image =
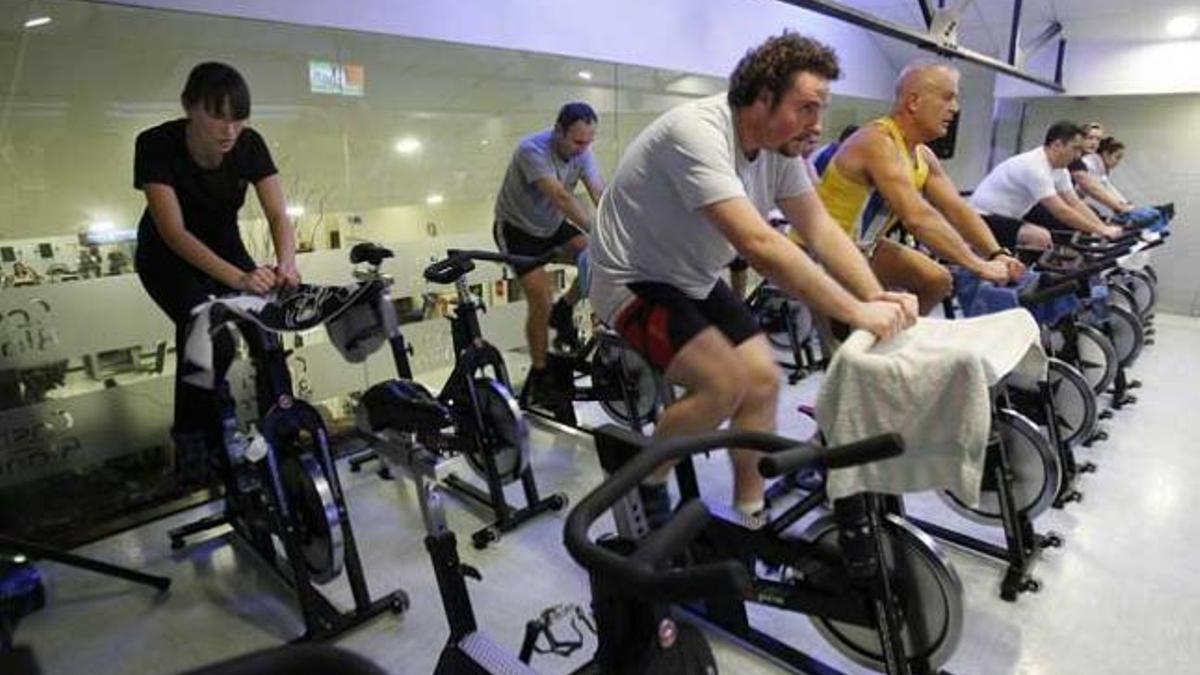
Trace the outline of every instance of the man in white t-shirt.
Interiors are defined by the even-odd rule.
[[[1078,158],[1083,143],[1083,130],[1071,121],[1059,121],[1049,127],[1042,146],[1009,158],[991,170],[970,197],[971,205],[981,212],[1002,246],[1019,245],[1024,247],[1047,248],[1051,245],[1049,233],[1036,225],[1056,229],[1073,229],[1112,238],[1121,235],[1121,228],[1105,224],[1075,193],[1067,167]]]
[[[656,423],[655,439],[711,431],[729,419],[739,429],[773,431],[781,376],[768,343],[747,307],[719,277],[736,253],[786,292],[809,303],[817,311],[887,338],[911,324],[916,318],[915,296],[884,292],[851,239],[830,219],[814,192],[802,161],[798,135],[818,136],[831,81],[840,75],[835,53],[817,41],[786,32],[747,52],[730,77],[730,92],[674,107],[645,128],[626,150],[600,203],[591,242],[591,299],[594,311],[674,382],[686,388],[689,394],[668,407]],[[742,513],[753,514],[763,509],[763,481],[757,470],[757,453],[731,450],[735,476],[734,503]],[[652,526],[670,507],[665,484],[670,467],[663,467],[640,490]],[[763,218],[776,206],[826,265],[827,274]]]

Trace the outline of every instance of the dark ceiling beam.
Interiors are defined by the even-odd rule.
[[[974,63],[1008,76],[1028,82],[1059,93],[1066,92],[1060,83],[1034,75],[1001,60],[958,45],[952,41],[942,41],[926,32],[882,19],[857,9],[829,0],[777,0],[787,4],[819,13],[913,45],[919,48],[944,56]]]

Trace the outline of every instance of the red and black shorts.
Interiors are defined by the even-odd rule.
[[[717,328],[734,346],[739,345],[761,332],[760,326],[746,304],[736,296],[724,281],[719,281],[707,297],[701,300],[690,298],[672,285],[654,282],[638,282],[627,284],[636,298],[618,314],[614,327],[632,347],[648,359],[656,368],[665,371],[680,351],[697,335],[711,326]]]

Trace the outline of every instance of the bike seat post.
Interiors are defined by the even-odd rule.
[[[478,312],[481,305],[473,298],[468,287],[465,274],[454,281],[458,299],[458,304],[453,321],[455,337],[461,344],[456,345],[457,350],[464,349],[482,338],[482,331],[479,323]]]

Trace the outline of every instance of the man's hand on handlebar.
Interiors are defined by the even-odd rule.
[[[903,302],[883,299],[859,303],[848,323],[856,328],[866,329],[882,341],[890,338],[902,331],[912,323]]]
[[[903,328],[909,327],[915,323],[919,316],[919,302],[917,296],[913,294],[905,292],[884,291],[871,300],[877,301],[894,303],[900,306],[904,318]]]
[[[1112,225],[1107,225],[1100,232],[1102,236],[1108,239],[1115,239],[1121,237],[1124,233],[1123,227]]]
[[[994,258],[993,262],[999,262],[1004,264],[1008,274],[1007,283],[1011,284],[1019,281],[1026,271],[1026,265],[1014,257],[1006,255],[999,255]]]
[[[974,272],[979,277],[983,280],[999,286],[1005,286],[1009,281],[1010,273],[1007,265],[998,257],[995,259],[986,261],[978,265]]]

